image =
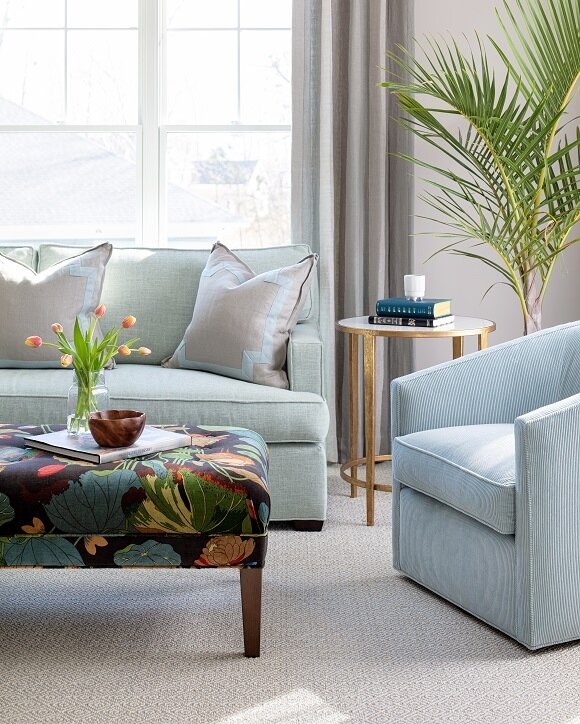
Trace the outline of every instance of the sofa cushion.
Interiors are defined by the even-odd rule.
[[[24,264],[10,259],[0,254],[0,305],[1,319],[0,350],[0,367],[60,367],[60,353],[57,349],[46,346],[32,349],[23,345],[26,337],[36,335],[54,341],[50,325],[55,322],[61,323],[67,334],[72,333],[74,321],[78,315],[82,330],[87,328],[91,314],[99,304],[105,268],[111,254],[112,245],[104,244],[53,266],[38,274]]]
[[[434,429],[418,432],[395,438],[393,454],[396,460],[394,474],[399,483],[428,495],[474,518],[501,533],[513,535],[515,528],[515,448],[513,424],[485,424]]]
[[[138,358],[139,364],[158,365],[165,358],[173,354],[182,338],[192,316],[200,278],[209,254],[209,249],[129,248],[115,247],[107,267],[101,298],[107,306],[107,318],[115,322],[130,313],[137,318],[135,332],[152,351],[150,356]],[[290,246],[240,250],[235,253],[257,273],[295,263],[312,252],[305,243]],[[70,257],[82,250],[68,245],[40,245],[38,253],[38,270],[42,271],[51,265]],[[316,275],[313,275],[312,284],[299,319],[316,321],[318,317],[318,291]],[[118,363],[134,363],[134,357],[117,359]]]
[[[284,370],[288,337],[296,323],[316,268],[316,255],[309,255],[293,265],[256,275],[241,259],[223,245],[217,243],[212,250],[201,278],[192,319],[181,342],[168,363],[167,367],[210,371],[224,376],[284,389],[288,389],[288,378]]]
[[[18,247],[10,246],[0,245],[0,253],[5,256],[21,263],[36,271],[37,263],[37,253],[35,247],[25,246],[16,246]]]
[[[222,377],[205,372],[164,368],[134,364],[125,364],[105,373],[105,380],[110,393],[111,407],[145,410],[149,424],[192,424],[225,425],[250,428],[261,434],[268,443],[287,442],[323,443],[328,429],[328,411],[324,400],[318,395],[306,392],[293,392]],[[0,388],[2,396],[1,421],[22,424],[61,423],[66,420],[66,393],[72,381],[72,370],[22,370],[0,369]]]

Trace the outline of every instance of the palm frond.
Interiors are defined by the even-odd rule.
[[[424,200],[436,213],[433,220],[446,230],[438,235],[454,240],[440,250],[481,260],[507,279],[521,302],[537,281],[541,285],[537,295],[541,300],[558,254],[575,242],[568,237],[580,214],[580,182],[578,176],[580,145],[580,132],[577,127],[572,141],[562,130],[574,121],[567,114],[569,101],[580,76],[580,3],[576,0],[505,0],[498,17],[508,45],[489,39],[499,55],[501,68],[496,71],[488,59],[484,41],[476,35],[474,45],[463,52],[456,41],[431,38],[419,45],[420,59],[404,48],[388,55],[398,69],[398,76],[380,83],[396,96],[403,111],[402,124],[431,147],[446,161],[444,165],[416,157],[405,158],[429,170],[431,191]],[[499,263],[460,246],[470,239],[490,246],[499,257]]]

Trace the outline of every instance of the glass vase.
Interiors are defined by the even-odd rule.
[[[109,405],[109,394],[105,382],[104,370],[90,371],[74,369],[73,382],[68,392],[67,405],[67,430],[70,435],[78,435],[90,433],[88,423],[90,413],[107,409]]]

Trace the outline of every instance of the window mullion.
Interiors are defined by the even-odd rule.
[[[159,50],[160,28],[160,14],[157,0],[140,0],[139,7],[140,18],[139,101],[139,119],[141,130],[140,196],[138,225],[141,230],[138,241],[145,246],[157,246],[160,241],[160,217],[159,212],[160,190],[160,145],[159,141],[160,109],[159,97],[160,83],[160,63]]]

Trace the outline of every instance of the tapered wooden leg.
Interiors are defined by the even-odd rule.
[[[453,359],[456,359],[462,357],[464,353],[464,337],[452,337],[453,351]]]
[[[478,334],[478,351],[480,351],[487,348],[488,346],[488,333],[487,331],[483,331],[479,336]]]
[[[366,492],[367,526],[374,526],[374,494],[375,472],[375,337],[371,335],[365,335],[363,360],[364,364],[364,394],[365,416],[365,447],[366,469]]]
[[[359,383],[359,374],[358,335],[354,334],[349,334],[349,368],[350,372],[349,387],[350,441],[350,460],[354,460],[358,458],[358,423],[359,403],[358,399]],[[351,484],[351,498],[356,498],[358,489],[356,485]],[[351,473],[357,478],[357,467],[353,467]]]
[[[240,568],[240,580],[242,611],[244,643],[244,652],[246,657],[260,657],[261,607],[262,579],[262,568]]]

